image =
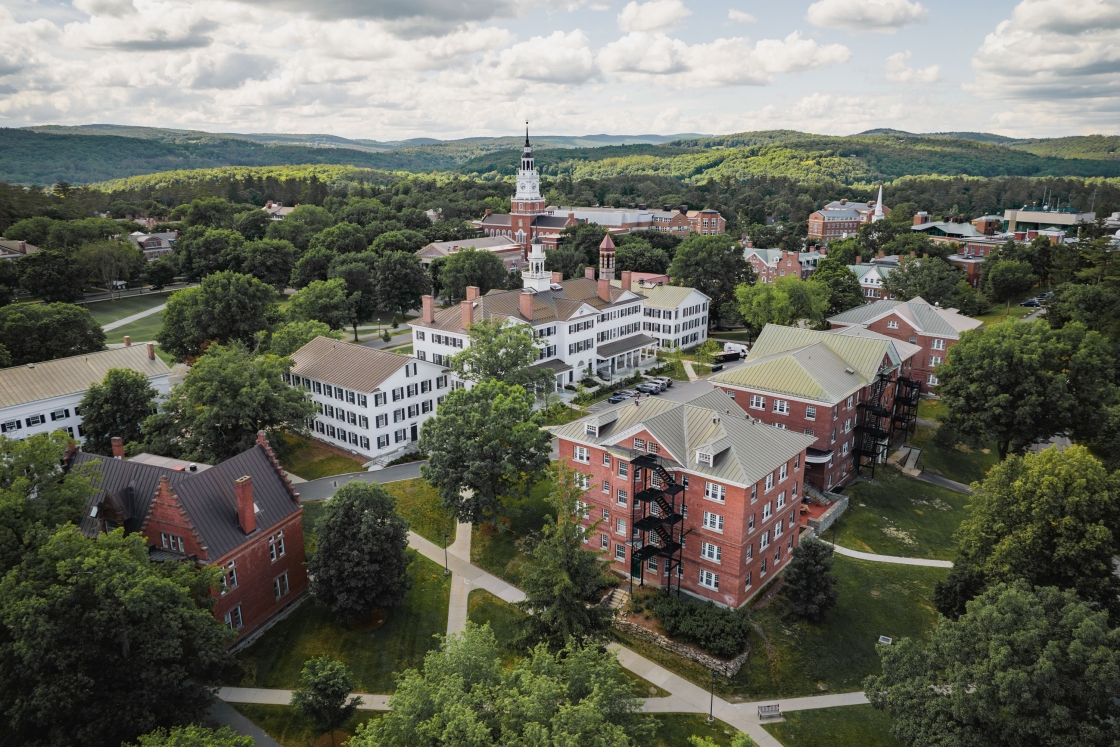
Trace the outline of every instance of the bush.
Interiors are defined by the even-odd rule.
[[[646,607],[660,620],[662,627],[668,635],[696,644],[714,656],[731,658],[741,653],[746,644],[750,628],[749,620],[745,610],[731,610],[717,607],[714,603],[679,599],[675,596],[658,594]]]

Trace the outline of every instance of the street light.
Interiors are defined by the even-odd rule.
[[[711,671],[711,684],[710,707],[709,715],[707,719],[709,724],[714,722],[714,687],[716,680],[716,672],[714,668]]]
[[[448,563],[448,549],[447,551],[449,537],[449,533],[445,533],[444,536],[445,565],[445,576],[451,575],[450,574]]]

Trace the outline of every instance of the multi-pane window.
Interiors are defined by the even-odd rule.
[[[609,549],[610,545],[609,536],[606,534],[601,534],[601,549],[605,550]]]
[[[585,463],[589,463],[589,450],[585,447],[576,445],[574,448],[573,455],[573,459],[578,462]]]
[[[764,521],[770,517],[772,513],[772,506],[769,502],[763,506],[763,510],[762,515]]]
[[[629,464],[626,462],[619,461],[618,464],[618,477],[627,477]]]
[[[775,413],[784,415],[789,413],[789,402],[787,401],[775,399],[773,403],[773,412]]]
[[[816,416],[816,406],[806,406],[806,414],[805,416],[807,420],[815,420]]]
[[[625,545],[621,544],[615,544],[615,556],[616,560],[623,561],[625,560],[626,554]]]
[[[754,409],[765,409],[765,397],[758,395],[751,395],[750,400],[750,407]]]
[[[627,505],[628,499],[628,491],[622,489],[618,489],[617,492],[616,500],[619,505]]]
[[[616,524],[615,528],[617,534],[624,535],[626,534],[627,524],[625,519],[616,519]]]
[[[945,345],[945,339],[934,339],[931,346],[932,350],[944,350],[946,346]]]
[[[236,588],[238,584],[235,563],[235,561],[230,561],[226,568],[225,579],[225,585],[228,591]]]
[[[941,364],[943,360],[941,356],[930,356],[930,365],[935,366]]]
[[[748,561],[753,558],[753,543],[747,545],[745,555],[745,559]]]
[[[713,590],[718,590],[719,586],[719,576],[711,571],[705,570],[701,570],[699,574],[699,583],[700,585]]]
[[[769,545],[770,540],[770,536],[769,532],[766,532],[761,535],[760,544],[760,549],[766,549]]]
[[[899,325],[898,321],[892,320],[888,320],[887,325],[888,329],[898,329]]]
[[[240,630],[243,626],[243,622],[240,605],[237,605],[225,614],[225,624],[230,628],[234,630]]]
[[[783,531],[784,524],[780,521],[775,523],[773,531],[773,536],[775,540],[781,536]]]
[[[785,480],[788,474],[788,464],[782,464],[779,471],[779,480]]]
[[[376,416],[375,425],[379,428],[388,426],[388,414],[382,414]]]
[[[634,438],[633,443],[633,448],[636,450],[645,450],[645,440],[638,438]]]
[[[611,485],[609,481],[604,480],[602,484],[602,493],[609,495],[611,492]]]
[[[779,494],[776,500],[776,504],[777,508],[783,508],[786,502],[785,493],[783,490]]]
[[[387,435],[379,435],[377,438],[377,449],[385,448],[389,446],[390,440],[389,436]]]
[[[603,460],[602,462],[603,466],[610,467],[611,461],[610,453],[605,451],[603,453]]]
[[[712,543],[702,542],[701,549],[701,557],[707,560],[718,563],[721,562],[721,547]]]
[[[750,514],[748,521],[748,531],[753,531],[755,527],[755,514]]]
[[[579,487],[584,490],[589,490],[591,483],[591,476],[588,474],[577,473],[576,478],[576,482]]]
[[[723,501],[727,499],[727,487],[723,485],[719,485],[713,482],[706,482],[704,485],[704,497],[711,501]]]
[[[751,502],[754,503],[757,499],[757,484],[751,486]]]
[[[182,536],[165,533],[161,533],[162,547],[169,550],[176,551],[181,553],[185,551],[183,539]]]
[[[703,525],[705,529],[708,529],[723,532],[724,517],[721,515],[705,511],[703,519]]]
[[[275,599],[278,600],[289,593],[289,586],[288,573],[286,572],[274,580],[274,589]]]
[[[771,473],[766,476],[765,483],[765,490],[768,491],[774,487],[774,475],[775,474]]]
[[[747,572],[745,579],[745,590],[749,590],[752,585],[752,572]]]

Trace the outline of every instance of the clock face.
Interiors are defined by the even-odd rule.
[[[520,182],[519,185],[519,189],[522,190],[522,191],[526,189],[526,183],[524,182]]]

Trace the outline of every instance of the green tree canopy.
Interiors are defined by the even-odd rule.
[[[249,275],[225,271],[204,277],[200,285],[175,292],[169,298],[163,314],[163,325],[156,337],[161,347],[178,360],[184,360],[201,354],[207,344],[215,342],[223,345],[233,342],[252,344],[260,332],[271,328],[281,318],[277,303],[278,295],[272,287]]]
[[[679,236],[668,232],[648,230],[632,231],[617,237],[616,243],[619,248],[633,242],[642,242],[658,250],[665,252],[671,260],[682,240]]]
[[[531,559],[523,573],[521,588],[525,591],[525,600],[518,603],[519,608],[528,613],[519,631],[519,641],[530,646],[543,642],[555,651],[563,649],[571,639],[583,644],[587,639],[600,639],[609,631],[613,610],[597,604],[601,592],[610,580],[599,552],[586,549],[585,542],[597,525],[584,529],[581,521],[580,502],[587,492],[580,485],[577,471],[561,461],[555,464],[553,487],[548,500],[558,515],[555,520],[547,515],[539,538],[533,544],[530,554]]]
[[[464,632],[446,637],[439,649],[427,653],[422,670],[407,670],[399,680],[396,692],[390,699],[391,712],[362,726],[349,743],[354,747],[436,747],[453,744],[459,747],[510,747],[526,745],[607,745],[614,747],[633,747],[649,744],[655,728],[651,718],[640,713],[641,703],[613,653],[596,647],[571,645],[555,655],[542,644],[508,670],[502,666],[495,637],[488,625],[480,627],[469,621]]]
[[[372,252],[341,255],[332,263],[329,274],[332,279],[341,279],[345,284],[346,301],[342,316],[346,323],[353,327],[354,341],[358,342],[358,325],[374,320],[379,309],[376,280],[376,270],[380,258]]]
[[[251,240],[243,246],[241,254],[240,272],[250,275],[279,290],[286,287],[290,279],[295,260],[295,248],[289,241],[273,239]]]
[[[99,351],[105,348],[105,335],[100,325],[96,322],[87,308],[64,303],[51,303],[43,305],[22,304],[0,307],[0,337],[11,355],[11,365],[22,365]]]
[[[336,259],[338,255],[326,249],[309,249],[295,262],[290,280],[290,285],[298,290],[317,280],[327,280],[330,266]]]
[[[181,272],[192,280],[198,280],[218,271],[240,271],[245,240],[241,234],[231,229],[206,228],[202,226],[187,228],[176,242],[175,255]]]
[[[138,740],[138,747],[254,747],[255,741],[251,736],[240,736],[227,726],[215,730],[193,724],[169,729],[158,729],[148,734],[140,736]]]
[[[837,578],[832,574],[833,550],[830,545],[814,537],[807,537],[792,552],[790,563],[784,572],[785,592],[791,613],[796,617],[816,624],[821,622],[826,614],[836,603],[838,594],[835,588]]]
[[[421,467],[422,475],[437,488],[445,507],[460,519],[476,525],[484,521],[494,521],[502,513],[504,500],[524,496],[542,474],[549,463],[550,435],[540,429],[540,416],[532,411],[533,397],[520,386],[512,386],[500,380],[484,379],[473,387],[458,389],[449,394],[434,416],[423,424],[418,447],[429,456],[429,462]]]
[[[1030,290],[1037,281],[1029,263],[1021,261],[1005,261],[994,264],[989,270],[986,279],[986,294],[994,301],[1008,304]]]
[[[83,448],[91,453],[112,456],[111,438],[120,437],[125,443],[142,441],[141,424],[154,411],[157,392],[151,385],[145,375],[132,369],[110,369],[101,382],[91,385],[81,400],[82,425],[85,441]]]
[[[75,259],[81,266],[87,277],[94,278],[108,290],[112,299],[116,290],[115,283],[139,277],[146,263],[144,256],[137,247],[126,241],[108,240],[85,244],[77,253]]]
[[[847,266],[841,264],[831,256],[826,256],[819,260],[811,279],[826,285],[829,290],[829,296],[828,307],[824,315],[832,316],[862,305],[866,300],[858,278]]]
[[[979,584],[1011,582],[1021,578],[1035,586],[1054,586],[1075,591],[1087,602],[1111,609],[1114,615],[1120,614],[1120,579],[1113,572],[1112,557],[1120,554],[1120,478],[1111,474],[1081,445],[1061,451],[1052,447],[1040,453],[1012,456],[992,469],[974,491],[969,506],[969,517],[962,523],[958,532],[959,549],[952,577],[938,586],[937,601],[944,614],[955,615],[963,612],[963,603]]]
[[[307,660],[301,672],[299,689],[293,692],[291,702],[321,732],[325,731],[330,733],[332,746],[335,738],[334,732],[348,721],[361,703],[361,698],[349,697],[354,687],[344,663],[322,656]]]
[[[366,251],[368,244],[361,227],[351,223],[340,223],[324,229],[312,237],[309,242],[309,250],[324,250],[335,254],[356,253]]]
[[[879,649],[883,674],[868,678],[864,686],[872,706],[890,713],[894,720],[893,733],[902,743],[916,747],[938,747],[944,745],[983,745],[987,747],[1067,747],[1112,747],[1120,741],[1120,703],[1115,696],[1120,690],[1120,629],[1110,629],[1107,614],[1078,599],[1074,592],[1047,587],[1033,589],[1024,581],[1011,584],[998,584],[968,604],[967,612],[957,621],[942,619],[924,643],[907,638]]]
[[[253,209],[235,214],[233,221],[233,227],[249,242],[265,239],[269,225],[273,223],[270,214],[263,209]]]
[[[233,228],[233,223],[235,206],[227,200],[215,197],[192,200],[189,206],[184,220],[188,227],[193,226],[203,226],[209,228]]]
[[[346,283],[343,278],[333,278],[329,280],[315,280],[294,295],[288,305],[288,313],[292,320],[305,322],[318,321],[326,324],[332,329],[341,329],[346,325],[350,317],[350,311]]]
[[[504,263],[497,255],[485,250],[477,250],[472,247],[465,247],[447,257],[441,268],[439,281],[444,295],[453,298],[465,298],[465,287],[474,286],[480,288],[480,293],[484,295],[494,288],[505,288],[508,275]]]
[[[414,253],[402,251],[385,251],[378,258],[374,268],[373,279],[376,290],[377,305],[383,310],[403,315],[410,309],[419,308],[422,296],[428,292],[431,286],[429,276]]]
[[[335,224],[335,218],[328,210],[317,205],[304,204],[296,206],[280,223],[296,223],[308,226],[311,230],[312,234],[316,234]]]
[[[162,725],[198,720],[209,705],[221,669],[230,662],[225,648],[234,634],[213,617],[210,590],[221,582],[217,568],[200,569],[190,563],[152,563],[144,536],[135,534],[125,537],[121,529],[91,541],[72,525],[61,528],[0,581],[0,713],[5,723],[5,738],[15,744],[116,747]],[[112,693],[114,707],[105,708],[105,697]]]
[[[313,228],[306,223],[290,220],[291,214],[283,220],[277,221],[271,221],[264,236],[269,239],[284,240],[289,242],[300,252],[307,252],[310,241],[315,232]]]
[[[86,277],[82,266],[78,261],[73,250],[39,249],[41,250],[19,260],[20,285],[34,296],[41,298],[48,302],[68,302],[80,300],[86,283]]]
[[[470,344],[460,353],[451,358],[450,367],[460,379],[473,381],[496,380],[512,385],[519,385],[531,391],[538,387],[554,387],[554,375],[550,369],[531,367],[540,359],[540,353],[534,341],[530,326],[519,324],[507,324],[502,321],[491,319],[483,319],[473,324],[469,332]]]
[[[1098,331],[1115,345],[1120,343],[1120,288],[1106,285],[1083,285],[1070,283],[1057,287],[1048,308],[1045,319],[1054,329],[1059,329],[1071,322],[1078,322],[1090,330]]]
[[[148,262],[144,269],[142,276],[144,281],[156,288],[160,288],[173,282],[178,270],[175,261],[171,255],[167,255]]]
[[[580,223],[564,228],[561,232],[559,240],[559,247],[576,253],[584,265],[597,267],[599,263],[599,247],[607,232],[606,228],[598,224],[590,222],[586,223]]]
[[[930,257],[914,259],[904,258],[898,268],[891,271],[883,283],[883,290],[901,300],[909,300],[920,296],[929,303],[945,305],[953,296],[963,275],[960,270],[942,259]]]
[[[403,603],[412,581],[408,573],[408,523],[396,512],[396,500],[384,487],[376,483],[350,482],[339,489],[327,504],[323,515],[316,526],[317,548],[308,565],[310,590],[318,602],[328,606],[341,622],[368,620],[373,610],[397,607]]]
[[[420,250],[429,242],[424,234],[413,230],[388,231],[379,235],[370,244],[370,250],[378,253],[403,252],[412,254]]]
[[[643,240],[631,240],[618,246],[616,252],[616,270],[652,273],[665,273],[670,265],[670,255],[663,250],[655,248]]]
[[[736,289],[736,297],[739,302],[739,308],[745,322],[756,329],[762,329],[766,324],[793,325],[802,320],[807,320],[814,326],[822,323],[829,307],[831,292],[829,285],[813,277],[806,281],[794,276],[780,277],[769,283],[758,283],[754,285],[742,284]]]
[[[594,267],[598,264],[589,264],[583,250],[577,246],[560,244],[557,249],[550,249],[546,250],[545,268],[552,272],[560,272],[565,280],[577,277],[582,277],[584,266]]]
[[[154,453],[208,463],[216,463],[232,457],[255,445],[258,430],[277,432],[282,428],[302,434],[306,429],[305,421],[314,415],[315,407],[300,389],[290,386],[281,378],[290,369],[290,360],[272,355],[254,355],[242,344],[232,346],[212,345],[192,366],[183,383],[173,388],[157,413],[147,418],[143,426],[145,449]]]
[[[291,321],[278,328],[267,337],[267,344],[262,345],[263,351],[281,357],[287,357],[317,337],[325,337],[333,339],[341,339],[341,334],[333,330],[325,323],[315,320],[306,321]]]
[[[742,284],[753,284],[755,280],[754,270],[743,258],[741,249],[730,236],[724,235],[707,236],[692,234],[680,244],[669,269],[669,274],[674,285],[695,288],[711,298],[710,308],[719,309],[726,303],[736,301],[736,288]],[[709,314],[709,327],[717,322],[718,314]]]

